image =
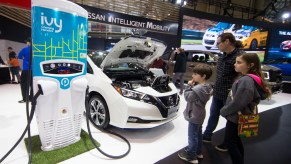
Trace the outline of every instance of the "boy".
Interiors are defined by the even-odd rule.
[[[16,84],[20,83],[20,76],[19,72],[20,68],[20,64],[18,60],[17,58],[16,60],[16,56],[9,58],[8,63],[12,66],[11,68],[12,78],[11,83]],[[17,78],[17,83],[15,80],[15,75]]]
[[[191,163],[198,163],[198,158],[201,159],[203,158],[201,147],[202,147],[202,125],[205,118],[205,106],[210,97],[212,93],[212,89],[211,85],[205,82],[212,76],[212,71],[210,67],[206,65],[198,64],[200,65],[195,66],[193,70],[192,80],[189,80],[187,88],[184,93],[184,97],[187,102],[186,108],[184,112],[184,118],[189,121],[188,130],[188,146],[184,150],[184,151],[178,154],[179,158],[180,158]],[[194,86],[195,82],[198,84]]]

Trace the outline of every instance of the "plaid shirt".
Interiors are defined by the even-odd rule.
[[[245,53],[244,51],[239,49],[235,49],[234,51],[227,55],[225,53],[220,56],[219,57],[217,64],[217,74],[215,84],[213,90],[213,96],[218,99],[225,100],[226,100],[230,89],[234,81],[237,76],[237,72],[235,71],[234,66],[236,58],[236,56],[240,54]]]

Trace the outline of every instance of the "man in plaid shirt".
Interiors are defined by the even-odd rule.
[[[219,56],[217,64],[217,74],[215,83],[213,89],[213,96],[212,103],[210,109],[210,116],[208,120],[208,123],[203,135],[203,142],[211,142],[211,138],[214,131],[218,123],[220,114],[220,109],[224,106],[230,89],[234,81],[237,76],[237,74],[234,68],[236,57],[239,54],[246,53],[242,50],[239,49],[243,47],[241,41],[236,41],[234,36],[230,33],[222,33],[217,39],[217,47],[223,54]],[[224,143],[220,145],[216,146],[216,149],[223,151],[228,151]]]

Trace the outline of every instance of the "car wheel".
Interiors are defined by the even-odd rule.
[[[252,40],[250,47],[251,50],[255,50],[258,46],[258,44],[257,40],[253,39],[255,40]]]
[[[98,95],[95,95],[91,97],[89,101],[89,105],[90,117],[91,117],[93,122],[91,122],[100,128],[105,129],[108,127],[110,118],[108,108],[106,103],[102,97]]]
[[[212,48],[208,46],[204,47],[208,50],[210,50]]]

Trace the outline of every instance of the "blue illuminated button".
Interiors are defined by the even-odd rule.
[[[63,78],[61,81],[61,85],[65,87],[69,85],[69,79],[67,78]]]

